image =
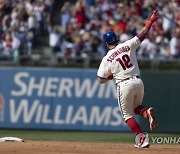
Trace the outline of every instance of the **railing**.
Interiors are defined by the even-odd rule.
[[[20,55],[17,53],[8,56],[4,55],[0,55],[0,65],[13,66],[32,66],[37,67],[35,66],[50,67],[68,67],[73,68],[71,67],[86,68],[98,68],[99,65],[101,61],[102,57],[93,56],[93,57],[86,55],[83,57],[68,57],[55,55],[49,54],[42,54],[36,53],[28,55],[26,54]],[[138,61],[139,63],[140,69],[161,70],[162,69],[175,70],[180,69],[180,59],[166,58],[159,58],[153,59],[153,60],[147,57],[138,57]]]

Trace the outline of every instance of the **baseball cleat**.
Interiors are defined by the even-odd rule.
[[[150,128],[153,132],[157,127],[158,123],[157,122],[154,108],[150,107],[147,111],[149,121],[150,127]]]
[[[136,148],[149,148],[150,144],[149,143],[149,138],[147,133],[141,133],[137,135],[135,139],[135,143],[137,143],[133,146]]]
[[[146,142],[147,143],[142,144],[144,145],[139,145],[135,144],[134,147],[137,148],[149,148],[150,146],[150,144]]]

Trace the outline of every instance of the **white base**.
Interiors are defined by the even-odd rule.
[[[24,140],[16,137],[2,137],[1,139],[0,137],[0,142],[24,142]]]

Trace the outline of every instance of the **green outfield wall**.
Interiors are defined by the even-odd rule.
[[[180,119],[179,121],[180,115],[180,72],[161,72],[143,71],[141,74],[144,82],[145,88],[145,94],[143,102],[144,105],[149,106],[147,107],[152,106],[156,109],[158,122],[159,124],[157,132],[180,132]],[[141,125],[143,126],[143,130],[145,131],[149,130],[149,126],[147,120],[141,118]]]

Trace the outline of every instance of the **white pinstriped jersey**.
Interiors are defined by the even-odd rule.
[[[139,75],[139,68],[137,60],[135,50],[139,47],[141,42],[137,36],[136,36],[131,39],[121,44],[118,44],[117,46],[110,50],[108,52],[103,58],[99,67],[97,74],[97,76],[104,78],[107,78],[108,73],[112,73],[114,78],[116,81],[116,83],[118,83],[122,80],[126,78],[131,77],[135,75]]]

